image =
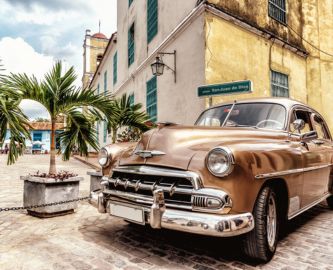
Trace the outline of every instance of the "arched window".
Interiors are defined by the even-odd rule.
[[[104,55],[101,54],[97,55],[97,66],[101,63],[103,56]]]

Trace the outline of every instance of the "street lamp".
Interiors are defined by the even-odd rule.
[[[155,60],[155,62],[151,64],[152,72],[154,76],[159,76],[163,75],[165,67],[170,70],[171,70],[174,75],[174,81],[176,84],[176,49],[173,53],[159,52],[156,57]],[[173,55],[174,57],[174,67],[173,69],[166,64],[164,63],[162,57],[165,55]]]
[[[157,56],[154,63],[152,64],[151,65],[153,75],[159,76],[163,75],[164,71],[165,64],[164,63],[161,57]]]

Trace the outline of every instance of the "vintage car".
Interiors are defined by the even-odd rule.
[[[280,226],[303,212],[326,199],[329,207],[333,207],[332,173],[333,143],[329,130],[322,116],[310,107],[297,101],[281,98],[265,98],[267,99],[245,100],[222,104],[205,110],[199,117],[194,126],[182,126],[171,123],[160,123],[156,128],[145,133],[138,143],[123,143],[110,145],[100,150],[99,162],[102,167],[103,176],[98,189],[91,191],[91,203],[102,213],[107,213],[134,223],[148,224],[155,229],[162,228],[203,235],[219,237],[228,237],[242,235],[240,244],[247,255],[258,260],[268,262],[276,251]]]

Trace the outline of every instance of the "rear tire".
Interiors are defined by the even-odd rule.
[[[279,220],[278,207],[277,203],[276,194],[271,187],[267,186],[262,189],[256,201],[253,214],[254,218],[255,226],[253,230],[245,235],[245,240],[244,238],[243,245],[244,253],[248,256],[255,259],[265,262],[270,261],[275,253],[277,245],[279,233]]]
[[[327,203],[329,207],[329,208],[333,210],[333,195],[332,195],[326,199]]]

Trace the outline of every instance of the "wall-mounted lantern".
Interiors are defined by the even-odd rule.
[[[151,64],[152,71],[153,75],[159,76],[163,75],[165,67],[173,72],[174,76],[174,81],[176,84],[176,49],[173,53],[159,52],[156,57],[155,60],[155,62]],[[164,63],[162,57],[165,55],[173,55],[174,57],[174,67],[173,69],[166,64]]]

